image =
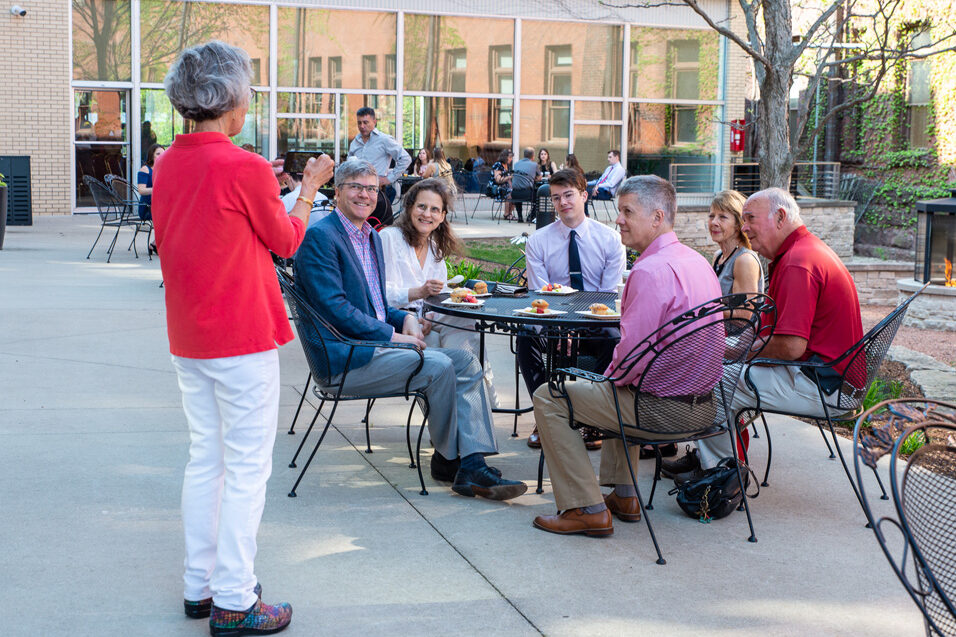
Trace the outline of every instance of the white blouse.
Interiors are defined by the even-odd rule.
[[[422,286],[427,280],[434,279],[447,283],[447,271],[445,259],[436,260],[431,241],[429,244],[424,266],[420,265],[414,249],[406,242],[400,229],[393,227],[388,227],[379,233],[383,246],[385,265],[385,283],[387,302],[390,306],[398,308],[415,307],[421,310],[422,300],[409,302],[408,297],[409,289]]]

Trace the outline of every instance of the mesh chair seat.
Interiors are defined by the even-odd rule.
[[[132,208],[129,201],[118,196],[108,185],[89,175],[83,175],[84,183],[90,191],[101,220],[101,225],[97,236],[87,255],[88,260],[106,227],[115,228],[114,235],[107,250],[109,263],[121,228],[130,225],[134,225],[130,218],[130,212]]]

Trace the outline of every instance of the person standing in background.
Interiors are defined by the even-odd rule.
[[[383,225],[391,225],[393,218],[391,202],[395,199],[396,192],[393,183],[406,172],[412,160],[410,156],[394,138],[378,130],[375,110],[369,107],[361,107],[356,113],[358,133],[349,145],[348,157],[355,157],[366,160],[374,166],[378,174],[380,190],[376,207],[371,215]],[[394,167],[389,167],[394,160]]]

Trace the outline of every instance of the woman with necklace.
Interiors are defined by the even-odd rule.
[[[712,238],[721,248],[715,257],[713,266],[721,286],[722,294],[727,295],[734,293],[761,293],[765,290],[762,266],[757,254],[752,250],[749,239],[742,231],[742,209],[746,199],[738,191],[726,190],[716,194],[711,204],[708,219],[708,229]]]
[[[428,318],[422,314],[422,299],[446,291],[447,275],[446,256],[463,254],[463,246],[446,218],[456,198],[446,183],[440,178],[428,178],[414,184],[405,195],[404,212],[397,220],[394,226],[384,229],[380,234],[385,262],[385,276],[386,300],[389,305],[415,313],[424,319]],[[479,356],[479,338],[473,328],[474,322],[467,319],[441,316],[441,325],[424,320],[422,328],[426,346],[467,350]],[[485,360],[485,384],[489,391],[493,405],[497,403],[490,366]],[[456,323],[467,329],[455,329]]]

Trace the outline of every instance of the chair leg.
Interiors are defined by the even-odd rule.
[[[772,458],[772,441],[766,419],[763,413],[761,411],[761,417],[764,427],[767,439],[768,454],[764,477],[761,483],[761,487],[769,487],[768,479]]]
[[[88,251],[87,259],[89,259],[92,252],[95,248],[95,246],[98,242],[98,241],[102,234],[103,230],[105,227],[105,225],[101,225],[99,232],[92,246],[91,247],[89,253]]]
[[[735,426],[729,430],[728,434],[731,438],[731,446],[735,463],[738,468],[737,473],[739,485],[741,489],[743,505],[746,514],[750,532],[749,542],[756,543],[757,541],[750,511],[744,478],[739,469],[741,464],[737,454],[737,436],[733,434],[736,428]],[[768,444],[769,442],[769,433],[768,435]]]
[[[655,445],[654,447],[655,453],[655,471],[650,496],[645,509],[653,510],[653,501],[657,484],[661,480],[662,456],[660,452],[659,446]]]
[[[827,424],[830,431],[832,440],[835,447],[842,466],[849,481],[852,489],[865,515],[866,509],[859,491],[846,462],[831,420],[827,417]],[[867,521],[866,528],[871,528],[869,521]]]
[[[121,226],[117,225],[116,231],[108,249],[108,256],[107,263],[109,263],[114,249],[117,242],[118,236]]]
[[[365,453],[369,454],[373,453],[370,444],[370,434],[369,427],[370,429],[369,415],[373,405],[374,405],[374,399],[368,399],[367,404],[365,415],[362,422],[365,424],[365,430],[367,447]]]
[[[312,376],[310,371],[302,393],[292,422],[289,429],[288,434],[290,435],[294,435],[294,426],[296,422],[305,399],[306,394],[311,384]]]
[[[288,497],[297,497],[296,490],[310,465],[316,453],[328,431],[338,405],[338,401],[336,400],[320,437],[310,455],[306,463],[295,482],[291,491],[289,492]],[[308,434],[307,433],[302,442],[304,442]]]
[[[517,357],[514,358],[515,380],[515,409],[513,431],[510,437],[518,437],[517,429],[520,404],[519,368],[517,360]]]
[[[536,493],[541,495],[543,492],[543,474],[544,470],[545,460],[543,448],[539,456]]]
[[[833,459],[836,457],[835,455],[820,421],[818,419],[816,423],[821,434],[823,438],[829,452],[829,459]]]
[[[410,462],[409,468],[416,468],[416,461],[412,451],[410,435],[410,425],[415,406],[418,399],[414,397],[409,411],[406,424],[406,438],[407,446]]]
[[[630,456],[629,445],[623,444],[626,459],[633,486],[634,486],[643,518],[646,524],[658,557],[656,563],[659,565],[665,565],[666,561],[663,557],[650,520],[647,515],[647,511],[640,492],[637,481],[636,476]]]
[[[420,458],[421,445],[423,433],[425,429],[428,418],[429,410],[427,399],[424,399],[424,406],[422,407],[423,415],[422,423],[420,427],[417,439],[416,454],[416,458],[417,462],[413,463],[413,466],[417,466],[421,488],[420,495],[427,496],[428,494],[423,477]]]
[[[321,409],[325,402],[324,399],[321,403],[308,427],[306,432],[301,441],[289,465],[290,468],[296,468],[296,461],[318,418],[321,412]]]

